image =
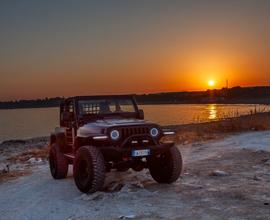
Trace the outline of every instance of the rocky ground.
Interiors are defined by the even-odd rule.
[[[2,142],[0,145],[0,184],[7,180],[12,179],[29,174],[34,166],[47,163],[48,151],[48,137],[39,137],[41,138],[36,138],[25,140],[13,140]]]
[[[8,142],[0,144],[0,167],[1,171],[0,194],[0,213],[1,219],[193,219],[270,219],[270,131],[252,132],[229,136],[222,139],[191,142],[185,141],[177,146],[182,152],[184,160],[184,168],[182,176],[176,183],[169,185],[158,184],[153,181],[147,170],[137,173],[130,170],[126,172],[113,172],[108,174],[103,192],[99,192],[89,195],[80,193],[73,182],[71,168],[68,178],[64,180],[55,180],[51,178],[46,158],[47,148],[43,146],[47,143],[47,138],[35,139],[22,142]]]

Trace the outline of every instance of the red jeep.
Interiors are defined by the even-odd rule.
[[[149,169],[150,173],[154,180],[160,183],[171,183],[177,180],[180,175],[182,168],[182,158],[180,152],[173,142],[160,142],[161,138],[165,135],[172,135],[174,132],[162,129],[159,125],[145,121],[143,111],[139,109],[133,95],[120,95],[118,96],[84,96],[68,98],[63,101],[60,106],[60,128],[56,128],[50,139],[51,146],[49,155],[50,169],[53,178],[58,179],[66,178],[69,164],[73,164],[73,174],[75,182],[79,190],[86,193],[91,193],[96,191],[102,189],[104,182],[106,173],[113,169],[120,171],[125,171],[131,168],[136,171],[140,171],[145,168]]]

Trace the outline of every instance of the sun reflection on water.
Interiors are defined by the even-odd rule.
[[[216,104],[211,104],[207,106],[208,114],[208,119],[211,120],[216,120],[217,118],[217,108]]]

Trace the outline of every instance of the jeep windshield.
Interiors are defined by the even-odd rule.
[[[101,98],[99,99],[79,100],[78,102],[78,106],[79,114],[82,116],[93,116],[99,118],[118,115],[121,116],[133,116],[137,113],[137,109],[135,104],[133,100],[132,99],[124,98],[118,99],[120,98],[114,99],[107,98],[105,99]]]

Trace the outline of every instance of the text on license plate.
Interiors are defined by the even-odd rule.
[[[150,155],[150,149],[145,149],[141,150],[134,150],[132,151],[132,155],[133,157],[146,156]]]

